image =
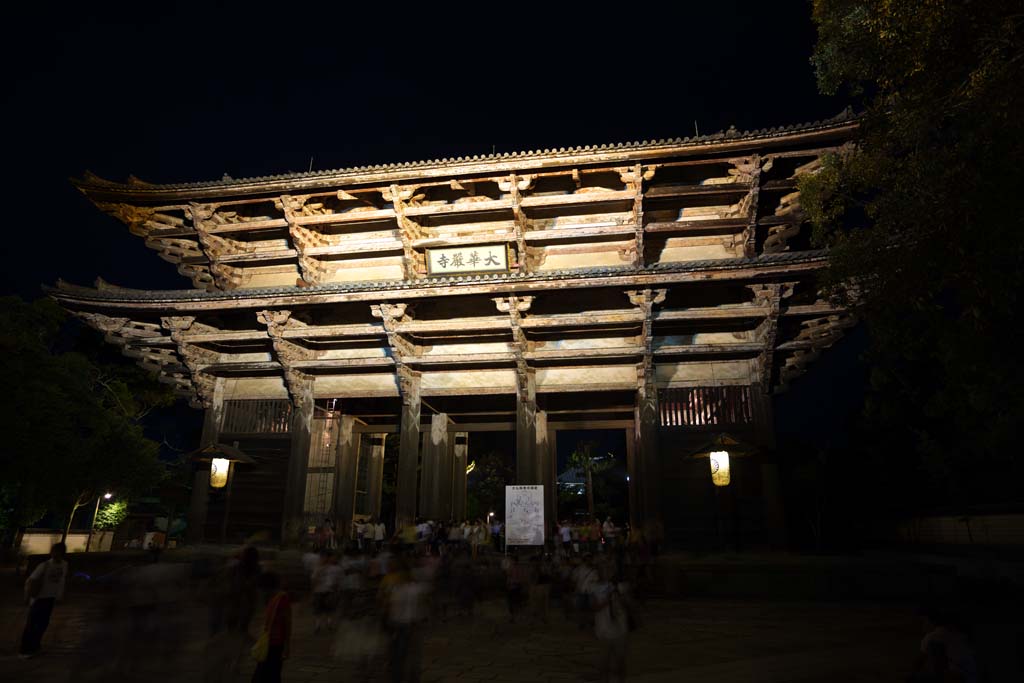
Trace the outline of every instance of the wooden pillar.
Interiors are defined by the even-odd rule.
[[[430,442],[432,448],[436,450],[436,472],[434,478],[434,488],[435,508],[433,513],[435,521],[451,519],[453,478],[452,473],[452,440],[449,436],[447,428],[449,421],[447,414],[439,414],[432,417]]]
[[[188,540],[192,543],[201,543],[204,539],[204,529],[206,522],[208,506],[210,467],[209,463],[199,463],[194,473],[188,513]],[[224,384],[223,378],[216,378],[211,403],[205,409],[203,426],[200,443],[200,448],[217,443],[223,418],[224,406],[223,402]]]
[[[551,488],[549,494],[551,501],[551,523],[558,521],[559,517],[558,502],[559,498],[558,475],[557,430],[550,427],[547,428],[547,445],[548,449],[550,466]]]
[[[432,516],[432,510],[434,505],[433,490],[434,478],[436,474],[435,455],[429,444],[430,438],[430,431],[423,431],[421,422],[420,443],[419,485],[418,490],[417,517],[423,518]]]
[[[293,378],[289,384],[292,397],[291,437],[290,452],[285,484],[284,508],[282,523],[282,544],[294,546],[300,545],[306,534],[306,524],[304,509],[309,452],[311,443],[312,420],[314,407],[313,392],[313,377],[304,376]]]
[[[379,519],[381,513],[382,495],[383,467],[386,434],[370,433],[363,433],[361,439],[371,439],[373,444],[370,453],[370,460],[367,467],[368,507],[369,514],[375,519]]]
[[[537,465],[537,416],[535,374],[532,370],[518,372],[516,427],[516,485],[532,485],[541,483],[539,469]]]
[[[355,494],[360,435],[354,432],[355,417],[343,414],[340,419],[337,450],[335,461],[334,519],[337,539],[350,539],[350,527],[352,522],[355,500]]]
[[[636,494],[641,524],[648,524],[659,518],[660,514],[658,471],[658,439],[659,417],[657,391],[653,382],[646,382],[638,389],[635,412],[636,456]]]
[[[557,500],[555,495],[556,465],[554,454],[552,434],[548,427],[546,411],[538,411],[536,413],[536,453],[540,482],[544,486],[545,516],[545,540],[549,539],[551,532],[550,528],[557,515]]]
[[[420,383],[420,374],[407,373],[404,377],[400,376],[402,403],[399,456],[397,479],[396,506],[396,529],[413,522],[416,515],[420,437],[419,426],[421,414]]]
[[[770,546],[776,549],[784,549],[787,545],[787,536],[784,512],[780,490],[780,477],[775,450],[776,446],[772,398],[770,391],[764,390],[763,386],[753,385],[751,389],[751,395],[754,405],[756,442],[764,450],[756,456],[760,461],[761,486],[764,509],[765,530],[766,540]]]
[[[448,449],[448,436],[447,432],[448,416],[442,412],[432,415],[430,432],[424,435],[422,452],[420,498],[420,515],[435,521],[442,518],[442,510],[445,500],[450,500],[450,494],[444,495],[443,488],[450,489],[451,475],[444,472],[445,454]]]
[[[641,522],[642,515],[639,506],[639,497],[637,487],[638,483],[637,472],[636,442],[638,437],[635,422],[633,428],[627,430],[626,439],[627,482],[628,498],[628,518],[630,529],[636,530]]]
[[[468,464],[468,444],[469,434],[465,432],[456,432],[454,436],[454,442],[452,448],[452,504],[451,517],[455,520],[460,521],[466,517],[466,468]]]

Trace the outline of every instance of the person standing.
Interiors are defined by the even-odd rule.
[[[601,680],[612,681],[625,681],[627,645],[631,622],[630,613],[631,609],[625,585],[615,580],[607,563],[603,563],[598,567],[599,577],[589,585],[588,591],[594,616],[595,634],[601,644]]]
[[[378,519],[374,525],[374,533],[373,537],[377,552],[379,553],[382,548],[386,533],[386,529],[382,520]]]
[[[423,608],[425,586],[413,579],[408,562],[405,557],[398,557],[392,570],[380,584],[379,599],[386,617],[387,628],[391,637],[389,648],[389,678],[394,683],[401,683],[405,681],[420,681],[422,638],[420,623],[425,616]]]
[[[529,587],[532,610],[535,617],[545,624],[549,621],[547,616],[551,583],[551,567],[547,558],[541,555],[533,557],[533,565],[530,575]]]
[[[336,597],[340,587],[339,575],[341,570],[336,563],[330,551],[323,549],[321,553],[319,564],[313,573],[311,579],[313,595],[312,600],[314,619],[314,633],[318,633],[324,625],[329,629],[333,628],[333,618],[336,607]]]
[[[22,636],[19,652],[19,657],[28,658],[38,654],[43,636],[48,627],[55,603],[63,598],[68,570],[68,564],[65,559],[66,545],[60,541],[52,546],[49,559],[37,566],[25,583],[25,594],[31,604]]]
[[[507,600],[510,622],[514,623],[517,615],[522,609],[523,605],[527,600],[529,584],[528,570],[518,560],[517,555],[513,554],[506,558]]]
[[[321,531],[319,546],[321,550],[334,550],[336,546],[336,534],[333,522],[330,518],[325,518]]]
[[[281,589],[280,578],[276,573],[266,573],[260,576],[260,584],[268,598],[264,618],[264,630],[268,636],[268,645],[266,657],[257,663],[252,679],[252,683],[280,683],[284,659],[288,658],[291,638],[292,620],[291,600],[287,592]]]
[[[572,579],[575,589],[575,606],[578,626],[580,630],[584,630],[592,620],[592,593],[591,588],[598,578],[598,573],[593,564],[593,558],[591,554],[586,554],[579,565],[572,571]]]
[[[605,540],[606,544],[612,548],[614,548],[617,542],[618,534],[618,529],[610,516],[608,516],[602,526],[602,533]]]
[[[233,680],[249,643],[249,624],[259,604],[259,579],[261,572],[259,553],[254,546],[246,546],[236,559],[214,577],[211,588],[210,637],[205,646],[204,661],[204,681],[224,681]]]
[[[572,536],[571,529],[568,522],[563,521],[559,527],[559,534],[561,539],[563,552],[567,557],[571,553],[572,547]]]
[[[364,551],[364,542],[366,533],[367,525],[364,521],[360,519],[355,522],[353,527],[355,536],[356,544],[359,551]]]

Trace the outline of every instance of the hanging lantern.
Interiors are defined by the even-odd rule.
[[[222,458],[211,458],[210,481],[211,488],[224,488],[227,483],[230,460]]]
[[[715,486],[722,487],[730,485],[730,472],[729,453],[726,451],[712,451],[710,454],[710,462],[712,481]]]

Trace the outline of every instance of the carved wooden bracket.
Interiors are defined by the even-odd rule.
[[[533,296],[511,296],[509,297],[496,297],[492,298],[496,305],[499,312],[505,313],[509,313],[514,309],[518,314],[529,310],[535,297]]]
[[[782,300],[791,296],[795,290],[796,282],[777,282],[746,285],[754,293],[754,304],[759,307],[764,307],[768,309],[765,319],[760,323],[755,333],[757,340],[762,342],[763,346],[758,358],[758,370],[759,382],[764,392],[770,391],[773,371],[775,349],[777,342],[778,323]]]
[[[318,356],[317,352],[285,339],[282,334],[285,329],[303,325],[292,317],[292,311],[279,309],[258,311],[256,315],[259,322],[266,326],[273,350],[274,357],[282,367],[284,382],[293,405],[298,409],[303,408],[306,402],[312,403],[312,393],[313,377],[292,366],[295,361],[314,359]]]
[[[116,333],[129,324],[129,318],[112,317],[97,313],[79,312],[75,312],[75,315],[89,326],[99,331],[109,334]]]
[[[220,263],[218,258],[222,255],[231,251],[231,244],[223,238],[209,232],[207,222],[211,220],[216,210],[214,206],[191,202],[185,210],[186,215],[191,221],[205,256],[209,264],[209,271],[212,275],[214,284],[218,289],[225,290],[236,288],[240,285],[242,280],[240,270]]]
[[[303,285],[315,285],[322,281],[326,269],[320,260],[305,253],[307,249],[326,245],[331,242],[320,232],[306,228],[296,222],[296,216],[309,215],[309,210],[305,207],[310,195],[283,195],[275,200],[275,206],[281,210],[288,225],[292,246],[297,250],[297,259]]]
[[[188,337],[186,333],[193,329],[196,320],[194,316],[169,316],[160,318],[163,328],[169,330],[171,339],[175,342],[182,364],[188,369],[193,393],[192,406],[209,408],[212,404],[213,398],[213,390],[216,383],[216,378],[204,372],[204,368],[219,361],[222,354],[188,342]]]
[[[499,188],[510,193],[511,197],[517,256],[520,272],[527,273],[532,273],[538,264],[533,250],[528,245],[525,238],[526,233],[530,230],[531,225],[521,206],[522,196],[521,192],[533,185],[534,176],[526,176],[519,179],[513,172],[509,177],[508,181],[499,182]]]
[[[637,365],[637,377],[638,389],[642,395],[653,391],[655,375],[653,360],[653,310],[655,306],[664,302],[667,294],[667,289],[644,289],[640,290],[626,290],[626,294],[632,304],[641,310],[643,317],[641,337],[643,348],[643,361]]]
[[[371,312],[372,316],[381,320],[385,330],[392,358],[395,364],[399,390],[404,403],[408,405],[414,398],[418,399],[419,393],[419,373],[408,367],[405,363],[405,359],[419,354],[415,344],[405,339],[398,330],[398,322],[407,322],[410,318],[411,307],[405,302],[393,303],[383,302],[371,305]],[[413,389],[415,384],[415,396],[410,393]]]
[[[405,365],[397,365],[396,374],[399,388],[400,396],[404,405],[411,405],[420,399],[420,385],[421,373],[413,370]]]
[[[405,206],[414,202],[423,195],[416,195],[416,187],[401,188],[397,183],[381,190],[383,200],[391,202],[394,210],[399,227],[399,233],[403,248],[403,275],[406,280],[418,279],[417,257],[412,246],[412,241],[423,236],[423,231],[419,224],[409,218],[405,214]]]
[[[619,169],[621,181],[634,193],[634,201],[631,220],[635,228],[634,244],[632,250],[619,252],[622,258],[631,257],[634,267],[641,268],[645,266],[645,239],[643,209],[643,198],[644,194],[643,185],[644,181],[654,178],[656,167],[650,167],[644,168],[640,163],[634,166]]]
[[[147,207],[141,207],[123,203],[116,203],[96,202],[96,206],[102,211],[120,220],[127,225],[131,234],[146,237],[150,231],[146,224],[155,215],[155,209]]]
[[[530,310],[535,296],[517,296],[513,295],[508,297],[498,297],[492,298],[499,312],[509,314],[513,341],[511,345],[516,367],[517,392],[520,400],[535,400],[530,393],[534,383],[530,381],[531,376],[534,371],[528,364],[524,356],[530,349],[530,344],[521,326],[521,314]]]

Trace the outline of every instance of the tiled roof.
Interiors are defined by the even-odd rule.
[[[755,258],[720,259],[658,264],[643,268],[627,266],[568,269],[526,275],[515,273],[483,274],[410,280],[391,280],[326,284],[304,287],[291,286],[207,292],[203,290],[141,290],[117,287],[108,285],[100,289],[70,284],[59,280],[56,287],[45,287],[46,291],[58,298],[75,298],[99,301],[196,301],[239,300],[280,296],[331,294],[380,290],[420,290],[462,285],[509,282],[540,282],[606,276],[631,275],[650,273],[679,273],[709,270],[739,269],[752,266],[821,260],[827,253],[823,250],[760,255]]]
[[[359,166],[337,169],[289,173],[236,179],[226,175],[219,180],[161,184],[148,183],[131,176],[125,183],[106,180],[88,172],[74,182],[82,190],[97,189],[139,191],[184,190],[240,186],[279,181],[292,181],[311,180],[348,174],[402,171],[447,165],[526,160],[533,158],[565,156],[602,152],[655,150],[666,147],[699,146],[722,142],[765,139],[821,129],[827,129],[851,122],[857,118],[849,108],[833,118],[781,127],[764,128],[751,131],[737,131],[734,127],[710,135],[609,144],[556,148],[510,153],[500,153],[399,163]]]

